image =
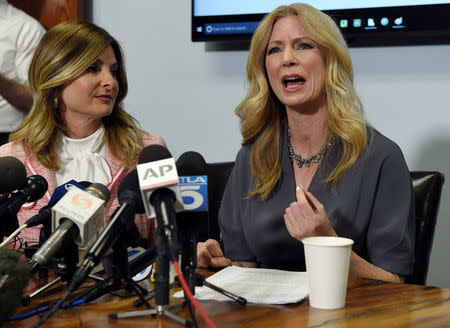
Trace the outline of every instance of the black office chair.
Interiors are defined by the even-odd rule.
[[[428,270],[430,257],[434,235],[442,188],[444,181],[444,176],[441,172],[423,171],[412,171],[411,174],[413,185],[415,201],[416,225],[416,235],[414,248],[415,259],[415,263],[412,275],[405,278],[406,283],[425,285]],[[234,162],[223,162],[221,163],[213,163],[207,164],[208,168],[208,204],[209,208],[208,219],[208,238],[220,240],[220,230],[218,222],[218,213],[221,203],[222,196],[231,171],[234,166]]]
[[[208,185],[208,237],[213,239],[220,240],[220,228],[218,222],[218,214],[222,199],[225,187],[227,183],[232,170],[234,166],[234,162],[220,162],[218,163],[207,163]]]
[[[442,187],[445,179],[443,174],[439,172],[427,171],[412,171],[411,174],[413,185],[415,201],[416,226],[415,247],[414,253],[415,255],[415,263],[412,275],[405,278],[406,283],[424,285],[426,282],[432,245],[441,195]]]

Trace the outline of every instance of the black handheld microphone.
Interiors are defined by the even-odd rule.
[[[11,195],[7,202],[0,207],[0,217],[6,215],[16,215],[24,203],[28,202],[33,202],[43,197],[48,188],[48,184],[45,178],[39,175],[32,175],[27,178],[25,184],[15,193]]]
[[[17,217],[17,214],[24,203],[35,201],[43,197],[48,187],[47,181],[42,176],[34,175],[27,178],[24,185],[16,192],[10,195],[9,198],[3,199],[0,204],[0,218],[2,218],[2,225],[0,228],[0,238],[4,236],[8,236],[18,229],[19,225]]]
[[[193,151],[189,151],[182,154],[176,162],[177,169],[180,181],[180,188],[185,210],[184,212],[177,213],[177,222],[181,231],[186,232],[190,234],[194,234],[198,241],[205,241],[208,237],[208,184],[207,165],[205,160],[201,154]]]
[[[141,214],[145,213],[145,209],[139,187],[139,182],[136,168],[128,173],[122,182],[119,186],[118,195],[118,200],[121,208],[124,208],[123,213],[120,217],[120,221],[125,229],[125,237],[127,245],[134,247],[141,246],[147,249],[148,245],[148,241],[143,239],[136,226],[134,220],[135,214]]]
[[[180,240],[182,244],[181,253],[181,267],[187,283],[192,293],[195,294],[197,259],[197,253],[196,249],[198,241],[205,241],[208,237],[208,186],[207,165],[205,160],[201,154],[193,151],[189,151],[182,154],[177,161],[177,167],[180,177],[180,186],[186,211],[177,213],[177,222],[180,229]]]
[[[6,193],[10,193],[15,190],[22,186],[26,183],[26,170],[24,165],[21,161],[14,157],[10,156],[0,157],[0,194]]]

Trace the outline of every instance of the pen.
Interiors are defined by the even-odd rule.
[[[247,302],[248,301],[244,298],[236,295],[217,286],[210,283],[205,280],[203,282],[204,286],[208,287],[228,297],[241,304],[241,305],[245,305]]]

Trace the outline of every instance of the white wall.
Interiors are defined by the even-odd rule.
[[[185,151],[193,150],[201,153],[208,162],[227,161],[233,160],[240,146],[239,123],[233,111],[245,93],[244,76],[247,51],[216,51],[212,45],[190,42],[190,24],[191,0],[136,0],[130,1],[108,0],[97,0],[93,2],[92,15],[93,22],[105,28],[121,42],[125,51],[129,83],[129,94],[126,101],[128,111],[136,117],[144,129],[164,137],[173,156],[177,158]],[[443,192],[427,284],[450,287],[450,264],[449,257],[450,207],[448,203],[450,192],[450,107],[448,100],[450,93],[450,45],[432,46],[374,48],[358,48],[350,49],[355,69],[355,83],[365,107],[368,120],[387,136],[399,144],[403,151],[410,170],[437,170],[443,172],[448,179]]]

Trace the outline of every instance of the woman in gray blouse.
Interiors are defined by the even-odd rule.
[[[225,191],[219,215],[224,253],[216,240],[210,240],[198,244],[198,266],[203,267],[221,267],[232,264],[294,270],[305,270],[302,239],[309,236],[339,236],[351,238],[354,242],[350,265],[350,275],[393,281],[403,281],[404,277],[412,273],[414,236],[414,201],[409,171],[399,147],[370,126],[364,121],[362,107],[354,88],[352,65],[347,46],[338,28],[331,18],[309,5],[295,4],[290,6],[281,6],[265,17],[253,36],[247,64],[248,93],[236,110],[242,124],[243,146],[237,156],[235,166]]]

